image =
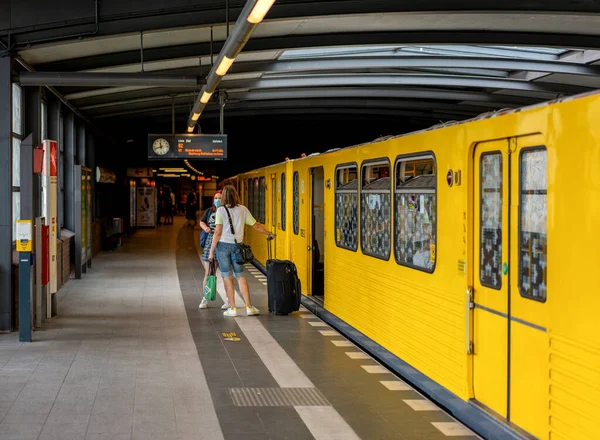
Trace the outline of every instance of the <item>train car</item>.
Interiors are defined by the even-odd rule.
[[[518,110],[488,114],[471,120],[289,161],[239,175],[244,199],[258,219],[277,233],[277,256],[295,261],[305,293],[321,301],[325,308],[456,395],[538,439],[600,439],[600,333],[596,318],[600,309],[600,293],[596,271],[600,265],[600,123],[600,94],[591,94]],[[249,231],[249,240],[259,261],[264,264],[267,257],[265,240]]]
[[[238,192],[240,192],[239,178],[238,176],[234,176],[224,179],[219,185],[219,189],[221,189],[226,185],[231,185],[235,187]]]

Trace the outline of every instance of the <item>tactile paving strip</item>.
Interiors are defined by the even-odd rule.
[[[296,406],[332,406],[317,388],[230,388],[230,392],[235,406],[254,406],[273,407]]]

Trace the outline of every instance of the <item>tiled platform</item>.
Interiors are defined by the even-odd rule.
[[[286,317],[266,315],[266,280],[255,268],[247,268],[253,303],[265,313],[258,317],[247,317],[242,306],[238,318],[223,318],[220,297],[206,310],[198,310],[203,273],[196,247],[197,235],[178,221],[175,226],[140,231],[118,252],[104,254],[94,260],[94,267],[82,281],[71,280],[59,294],[59,316],[42,331],[36,332],[33,344],[19,344],[16,334],[0,335],[0,439],[117,439],[385,439],[473,439],[477,437],[306,310]]]

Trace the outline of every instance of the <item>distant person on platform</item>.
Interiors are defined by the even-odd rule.
[[[196,197],[194,191],[190,191],[190,192],[187,196],[186,216],[187,222],[187,226],[193,228],[197,225],[196,202]],[[190,221],[193,221],[193,225],[190,225]]]
[[[166,225],[173,225],[173,218],[174,202],[175,198],[173,193],[171,189],[167,188],[165,192],[164,208],[165,222]]]
[[[183,192],[182,190],[180,198],[179,210],[179,214],[184,215],[186,210],[187,200],[187,195],[184,190]]]

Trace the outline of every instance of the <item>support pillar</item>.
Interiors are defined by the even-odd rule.
[[[8,57],[0,57],[0,331],[11,331],[14,327],[14,311],[11,275],[12,269],[12,146],[11,138],[12,126],[12,90],[11,77],[12,59]]]
[[[69,112],[64,116],[64,159],[65,163],[64,190],[64,203],[65,213],[64,224],[67,229],[73,232],[75,231],[75,189],[74,182],[75,150],[76,137],[75,118],[73,113]]]
[[[96,170],[95,147],[96,139],[92,134],[88,132],[87,134],[86,147],[86,162],[88,167],[92,170],[91,191],[92,224],[96,222],[96,180],[95,176]]]
[[[80,121],[76,121],[76,160],[75,164],[80,165],[85,167],[87,163],[86,148],[86,128],[84,123]]]
[[[24,134],[31,134],[31,143],[34,148],[42,144],[41,133],[41,89],[38,87],[24,89],[26,98],[25,101],[25,127]],[[38,174],[29,176],[29,170],[26,171],[21,167],[21,181],[23,184],[23,179],[32,179],[32,215],[31,219],[41,216],[41,176]],[[21,200],[21,211],[23,211],[23,203]]]
[[[19,252],[19,340],[22,342],[28,342],[32,340],[33,308],[34,278],[33,276],[35,272],[32,268],[30,262],[31,252]],[[38,181],[37,177],[33,173],[33,149],[35,144],[33,140],[33,136],[31,133],[26,139],[21,142],[20,153],[20,162],[21,178],[20,195],[21,199],[20,206],[20,219],[25,220],[34,221],[35,217],[36,197],[35,190]]]

